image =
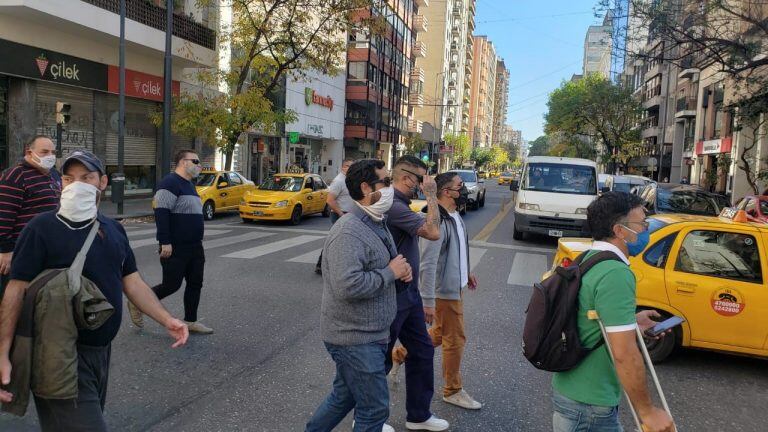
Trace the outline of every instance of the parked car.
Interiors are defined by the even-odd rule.
[[[748,220],[756,222],[768,223],[768,196],[762,195],[752,195],[743,197],[734,207],[738,210],[744,210],[747,216]]]
[[[614,191],[632,193],[633,188],[642,188],[653,181],[646,177],[631,175],[606,175],[604,187],[605,188],[610,191]]]
[[[648,214],[679,213],[697,215],[706,215],[717,216],[725,208],[731,206],[727,196],[710,192],[695,185],[689,185],[666,183],[650,183],[645,188],[641,196]]]
[[[528,158],[521,177],[521,181],[513,180],[509,188],[517,193],[514,209],[513,239],[521,241],[526,233],[537,233],[552,237],[575,236],[589,236],[589,231],[586,221],[588,205],[598,196],[598,185],[595,161],[573,158],[536,156]]]
[[[478,177],[476,170],[452,170],[449,172],[453,172],[459,175],[469,192],[468,202],[468,206],[470,209],[477,210],[481,207],[484,207],[486,195],[485,181]]]
[[[256,189],[255,184],[238,173],[231,171],[225,171],[205,170],[194,180],[197,193],[200,197],[203,204],[203,213],[205,221],[213,219],[216,213],[237,209],[244,195]]]

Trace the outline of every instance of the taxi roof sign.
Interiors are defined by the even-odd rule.
[[[730,220],[737,223],[744,223],[748,222],[747,213],[743,210],[739,210],[733,207],[726,207],[720,213],[719,217]]]

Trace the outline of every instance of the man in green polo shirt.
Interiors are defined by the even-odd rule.
[[[588,432],[623,431],[617,415],[623,386],[637,411],[639,418],[648,431],[674,431],[674,424],[668,413],[652,404],[646,384],[645,366],[636,341],[635,327],[639,326],[643,331],[656,323],[650,318],[659,315],[654,311],[644,311],[636,314],[635,277],[629,267],[628,257],[637,255],[645,249],[650,238],[642,200],[638,196],[620,192],[610,192],[600,196],[587,208],[588,223],[594,238],[591,254],[600,251],[613,251],[622,261],[609,260],[599,263],[584,275],[579,293],[578,327],[582,345],[589,347],[595,346],[602,338],[598,322],[587,319],[587,311],[596,310],[605,326],[616,361],[615,368],[605,345],[594,350],[577,366],[569,371],[556,373],[553,379],[553,431],[558,432]]]

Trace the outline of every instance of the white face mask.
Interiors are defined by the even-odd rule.
[[[36,153],[32,152],[33,157],[40,166],[42,168],[46,170],[50,170],[55,165],[56,161],[56,155],[54,154],[42,157],[37,155]]]
[[[98,210],[97,199],[99,192],[98,188],[90,184],[78,181],[70,184],[63,189],[61,194],[60,207],[58,211],[59,215],[73,222],[82,222],[95,218]]]
[[[359,206],[374,219],[378,221],[383,220],[383,216],[389,211],[393,203],[394,195],[394,190],[392,186],[388,186],[368,195],[378,192],[382,195],[376,203],[366,206],[364,206],[358,203]]]

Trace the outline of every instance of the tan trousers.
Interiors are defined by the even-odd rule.
[[[443,353],[442,360],[443,377],[445,385],[443,392],[445,398],[462,390],[462,383],[460,371],[461,361],[466,341],[464,330],[463,305],[462,300],[450,300],[436,299],[435,315],[433,325],[428,330],[435,347],[442,346]],[[394,349],[392,354],[393,362],[404,363],[408,351],[400,344]]]

